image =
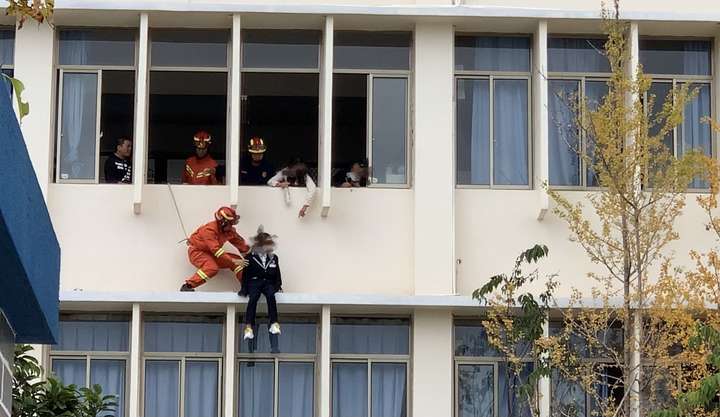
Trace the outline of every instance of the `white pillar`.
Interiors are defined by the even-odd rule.
[[[237,322],[236,315],[236,305],[232,304],[227,306],[226,314],[225,345],[225,352],[224,373],[223,377],[224,401],[223,406],[224,410],[222,415],[226,417],[233,417],[235,408],[235,377],[236,373],[235,369],[236,335]]]
[[[547,21],[539,21],[534,37],[533,58],[533,99],[532,106],[533,122],[534,184],[539,200],[538,220],[542,220],[549,209],[549,197],[545,189],[544,185],[549,183],[549,166],[548,143],[549,132],[548,127],[548,92],[547,67],[548,63],[547,44],[548,31],[547,26]]]
[[[326,16],[323,35],[322,55],[320,71],[320,85],[319,126],[320,142],[318,159],[319,163],[319,180],[322,198],[322,209],[321,214],[324,218],[328,215],[331,205],[332,149],[332,119],[333,69],[334,25],[334,20],[332,16]]]
[[[417,23],[415,27],[414,58],[414,162],[414,262],[415,294],[451,294],[455,293],[454,177],[454,116],[453,102],[454,80],[454,27],[449,23]]]
[[[331,365],[330,361],[331,343],[331,307],[324,305],[321,311],[321,329],[319,370],[319,392],[318,396],[319,412],[319,417],[330,417],[331,403]]]
[[[538,379],[538,387],[539,397],[538,401],[539,413],[539,417],[550,417],[551,400],[551,396],[550,379],[547,375]],[[549,319],[544,322],[543,328],[543,336],[548,338],[549,334]]]
[[[720,95],[718,93],[720,86],[720,34],[715,36],[713,45],[714,45],[713,57],[714,61],[713,70],[713,88],[715,89],[714,100],[712,107],[713,120],[720,120]],[[714,158],[720,158],[720,152],[718,152],[718,145],[720,142],[717,132],[713,131],[713,138],[712,149]]]
[[[136,82],[135,103],[135,116],[134,137],[133,146],[134,150],[133,163],[133,211],[136,215],[141,213],[143,187],[146,179],[147,141],[147,121],[148,99],[148,51],[149,17],[147,13],[141,13],[138,42],[138,56]]]
[[[26,144],[43,195],[47,200],[47,188],[52,181],[53,159],[53,151],[56,138],[54,131],[54,82],[55,78],[54,63],[54,31],[48,24],[34,24],[28,21],[22,29],[16,30],[14,66],[14,74],[25,86],[22,98],[30,104],[30,113],[21,121],[21,128]]]
[[[240,98],[241,90],[241,57],[240,53],[241,47],[241,14],[234,14],[232,20],[232,58],[230,72],[231,91],[230,106],[230,133],[229,137],[230,141],[226,158],[229,168],[228,173],[229,177],[228,182],[230,189],[230,205],[236,209],[239,201],[240,149],[241,102]]]
[[[130,346],[129,395],[129,402],[128,417],[138,417],[143,414],[140,408],[140,398],[141,376],[142,372],[141,365],[142,346],[141,341],[141,311],[140,304],[136,303],[132,307],[131,330]]]
[[[453,391],[453,317],[450,311],[440,311],[432,309],[416,309],[413,317],[412,369],[410,373],[412,377],[412,417],[428,417],[449,416],[453,415],[454,398]]]

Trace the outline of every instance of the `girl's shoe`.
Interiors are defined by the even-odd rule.
[[[276,323],[272,323],[269,328],[269,333],[276,335],[281,334],[281,331],[279,323],[275,322]]]
[[[254,334],[253,330],[251,326],[246,326],[244,330],[243,339],[246,340],[250,339],[254,339]]]

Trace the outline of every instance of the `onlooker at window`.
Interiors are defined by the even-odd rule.
[[[109,156],[104,165],[104,175],[106,183],[121,183],[128,184],[132,183],[132,140],[122,137],[117,139],[116,150],[113,154]]]
[[[313,200],[316,190],[316,185],[308,173],[307,166],[302,161],[296,161],[287,167],[276,173],[268,182],[270,186],[283,188],[285,195],[285,201],[287,205],[291,205],[290,193],[288,187],[305,187],[307,190],[303,205],[299,212],[299,217],[302,218],[306,215]]]
[[[271,163],[264,158],[265,153],[267,149],[263,139],[258,137],[252,137],[249,142],[248,150],[250,157],[245,159],[241,166],[241,184],[246,185],[265,185],[269,179],[275,172],[275,170]]]
[[[182,175],[182,183],[196,185],[214,185],[218,184],[216,176],[216,172],[218,164],[208,153],[212,138],[206,131],[199,131],[194,136],[193,141],[195,148],[195,155],[186,159],[185,169]]]
[[[343,188],[366,187],[367,183],[368,176],[367,165],[363,162],[356,162],[352,164],[350,171],[346,172],[344,176],[339,183],[339,186]]]

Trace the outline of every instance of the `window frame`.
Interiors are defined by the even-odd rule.
[[[238,409],[241,401],[240,384],[240,370],[243,363],[273,363],[273,416],[277,417],[279,410],[279,368],[281,363],[313,363],[313,417],[318,416],[320,404],[318,400],[319,396],[318,384],[321,371],[319,365],[320,357],[319,350],[321,339],[320,317],[309,315],[295,315],[283,318],[285,323],[292,323],[292,318],[314,320],[315,328],[315,353],[311,354],[305,353],[258,353],[240,352],[240,344],[246,342],[243,338],[244,314],[238,314],[236,333],[237,343],[234,359],[237,366],[234,386],[235,397],[234,412],[239,416]],[[267,318],[263,316],[258,316],[259,321]],[[259,332],[255,336],[259,338]]]
[[[372,417],[372,365],[375,363],[384,363],[405,364],[405,377],[406,403],[407,417],[411,416],[411,399],[412,395],[411,378],[412,374],[410,368],[412,363],[413,341],[413,322],[412,317],[404,316],[375,316],[371,317],[359,315],[339,315],[331,317],[331,334],[333,325],[332,319],[337,318],[343,319],[348,318],[391,319],[408,319],[408,354],[358,354],[332,353],[332,345],[330,351],[330,416],[335,417],[332,412],[334,399],[332,394],[333,392],[333,379],[332,375],[335,363],[363,364],[367,363],[367,378],[368,390],[367,399],[368,413],[367,417]]]
[[[13,32],[13,64],[8,64],[0,62],[0,72],[4,73],[9,70],[14,72],[14,59],[15,45],[17,37],[17,32],[14,26],[0,25],[0,31],[4,31]]]
[[[227,331],[225,316],[209,313],[205,314],[191,313],[186,314],[180,313],[160,313],[148,312],[142,314],[141,325],[141,369],[139,370],[141,379],[139,401],[140,410],[139,415],[144,417],[146,413],[146,383],[147,379],[146,368],[148,361],[164,361],[177,362],[178,370],[178,417],[185,417],[185,384],[186,362],[213,362],[217,364],[218,370],[217,413],[216,417],[222,417],[223,413],[224,373],[224,366],[226,342]],[[151,320],[147,320],[148,317],[179,317],[178,321],[168,320],[169,323],[183,322],[181,318],[194,316],[203,317],[218,317],[221,321],[222,329],[221,352],[149,352],[145,350],[143,337],[145,324]]]
[[[55,152],[54,161],[55,165],[54,174],[54,182],[58,184],[100,184],[100,151],[101,139],[102,91],[102,70],[113,71],[132,71],[135,78],[133,108],[137,107],[137,83],[139,51],[139,28],[134,27],[130,28],[96,26],[90,27],[82,27],[68,26],[55,29],[54,48],[54,70],[58,77],[57,81],[55,115]],[[84,74],[91,73],[97,74],[96,130],[95,147],[95,175],[93,179],[61,179],[60,174],[60,166],[62,135],[62,118],[63,80],[65,72],[71,74],[80,73]],[[134,60],[133,65],[72,65],[59,63],[60,45],[60,33],[64,30],[81,30],[92,31],[97,29],[110,30],[114,29],[126,31],[131,28],[134,33]],[[133,120],[134,126],[137,112],[134,111]],[[130,186],[133,184],[112,184]],[[133,159],[135,150],[133,149]]]
[[[455,31],[453,37],[453,52],[456,47],[457,36],[494,37],[520,37],[529,39],[529,71],[491,71],[469,70],[457,70],[453,59],[453,135],[454,185],[456,189],[487,189],[510,190],[530,190],[534,188],[533,162],[534,158],[533,137],[533,122],[534,116],[532,111],[533,97],[533,87],[532,83],[533,69],[533,34],[511,33],[462,32]],[[527,185],[494,185],[494,150],[493,146],[494,138],[494,80],[526,80],[527,84],[527,169],[528,181]],[[489,99],[489,164],[488,168],[489,176],[489,184],[458,184],[458,148],[457,144],[458,136],[457,111],[458,107],[457,92],[458,83],[460,79],[479,80],[486,79],[489,83],[488,89]]]

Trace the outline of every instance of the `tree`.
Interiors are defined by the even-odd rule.
[[[108,415],[114,410],[117,405],[115,396],[103,396],[101,387],[97,384],[90,388],[78,388],[74,385],[65,385],[54,377],[49,377],[45,380],[40,380],[43,372],[36,359],[28,353],[33,349],[28,345],[16,345],[15,352],[12,398],[12,417],[96,417]]]

